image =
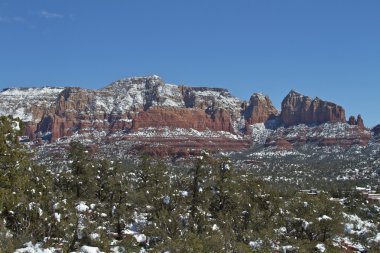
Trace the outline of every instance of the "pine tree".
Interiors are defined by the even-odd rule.
[[[73,178],[73,182],[74,196],[76,199],[87,198],[91,198],[95,197],[94,187],[95,171],[94,166],[91,162],[91,158],[88,151],[85,146],[78,141],[70,141],[68,160],[69,159],[71,171]]]
[[[51,175],[42,167],[36,166],[31,163],[29,156],[23,145],[19,144],[19,138],[23,132],[23,125],[20,120],[2,116],[0,119],[0,218],[3,223],[5,231],[13,237],[13,243],[5,243],[11,245],[17,245],[28,240],[41,240],[48,229],[47,224],[42,222],[49,217],[49,201],[51,194]]]

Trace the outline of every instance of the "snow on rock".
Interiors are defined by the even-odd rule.
[[[20,118],[21,120],[26,122],[36,120],[40,119],[33,119],[32,108],[34,106],[47,108],[54,104],[56,99],[58,95],[64,88],[60,87],[44,87],[40,88],[13,88],[5,89],[0,92],[0,115],[11,115],[15,118]]]
[[[156,105],[165,106],[184,107],[184,103],[180,89],[177,85],[165,84],[159,76],[148,76],[146,77],[135,77],[119,80],[114,82],[100,91],[108,91],[112,92],[113,96],[105,97],[101,95],[97,96],[96,102],[97,108],[105,108],[108,113],[112,111],[124,112],[137,107],[144,107],[145,105],[156,106]]]

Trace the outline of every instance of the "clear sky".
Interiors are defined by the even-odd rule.
[[[380,1],[376,0],[209,0],[109,0],[0,0],[0,88],[20,86],[73,85],[88,88],[100,88],[115,80],[125,77],[158,74],[167,82],[199,86],[225,87],[234,95],[247,100],[253,92],[262,92],[270,96],[277,108],[289,90],[294,89],[306,95],[332,101],[345,107],[347,116],[361,113],[367,126],[373,126],[380,122]]]

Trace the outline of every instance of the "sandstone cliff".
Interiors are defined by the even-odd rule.
[[[243,114],[245,118],[247,124],[251,125],[252,124],[260,123],[264,123],[268,120],[273,119],[279,114],[278,110],[274,107],[271,101],[268,96],[265,96],[259,93],[254,93],[251,97],[249,101],[248,105],[244,104],[244,110]]]
[[[202,131],[208,129],[216,131],[224,131],[233,132],[232,122],[229,113],[222,109],[214,110],[211,115],[207,114],[204,110],[198,108],[192,109],[186,108],[164,107],[153,107],[148,110],[142,112],[133,120],[132,129],[135,131],[142,128],[153,127],[161,127],[165,126],[175,128],[181,128],[188,129],[190,128]]]
[[[285,126],[289,126],[301,124],[305,124],[312,125],[324,123],[329,122],[346,122],[345,115],[345,110],[340,106],[328,101],[324,101],[318,98],[313,99],[307,96],[303,96],[303,95],[292,90],[285,98],[282,102],[281,107],[281,113],[280,117],[282,122]]]

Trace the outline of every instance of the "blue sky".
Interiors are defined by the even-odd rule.
[[[380,1],[340,0],[233,0],[194,0],[190,1],[168,0],[114,0],[110,1],[66,0],[0,0],[0,88],[20,86],[72,85],[90,88],[100,88],[115,80],[125,77],[155,74],[160,75],[166,82],[171,83],[228,88],[233,95],[246,99],[254,92],[262,92],[270,96],[277,108],[289,90],[294,89],[306,95],[315,96],[335,102],[345,107],[347,116],[361,113],[368,127],[380,123]]]

